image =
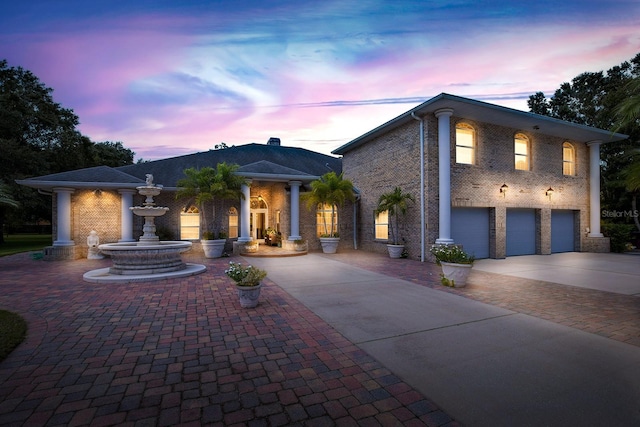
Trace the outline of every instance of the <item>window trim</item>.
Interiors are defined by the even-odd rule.
[[[389,215],[388,211],[384,211],[379,214],[374,214],[374,229],[373,227],[374,240],[379,241],[389,241]],[[381,232],[387,236],[385,237],[378,237],[378,232],[379,228],[384,228],[382,227],[386,227],[386,233]],[[386,222],[379,222],[379,217],[386,213]]]
[[[474,127],[464,122],[460,122],[455,125],[455,163],[460,164],[475,165],[477,160],[477,133]],[[458,130],[463,130],[470,131],[471,135],[471,146],[458,144]],[[470,150],[471,154],[471,162],[463,162],[459,161],[458,156],[458,148]]]
[[[517,170],[527,171],[531,170],[531,141],[529,137],[522,133],[516,133],[513,138],[514,160],[514,169]],[[524,154],[518,153],[516,149],[517,145],[517,141],[525,141],[526,145],[526,153]],[[523,159],[525,160],[525,168],[518,167],[518,162]]]
[[[562,145],[562,168],[563,176],[576,176],[576,151],[575,147],[571,142],[565,141]],[[565,155],[565,149],[570,149],[570,158],[568,161]],[[566,173],[565,167],[568,165],[570,169],[569,173]]]

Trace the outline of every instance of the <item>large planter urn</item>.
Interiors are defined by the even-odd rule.
[[[262,285],[263,284],[259,284],[255,286],[240,286],[236,285],[237,292],[239,297],[240,304],[242,308],[252,308],[257,307],[261,289]]]
[[[220,258],[223,254],[226,242],[226,239],[216,239],[214,240],[201,240],[201,245],[203,249],[206,258]]]
[[[241,253],[254,253],[258,252],[259,244],[260,243],[256,240],[252,240],[252,241],[245,242],[241,248]]]
[[[404,245],[401,245],[387,244],[388,254],[389,252],[389,257],[393,259],[401,258],[404,250]]]
[[[448,285],[453,287],[458,288],[466,286],[466,282],[468,277],[471,272],[472,264],[459,264],[455,263],[441,262],[443,277],[448,281]]]
[[[320,241],[322,247],[323,253],[330,254],[336,253],[338,246],[340,238],[336,237],[322,237],[321,236]]]

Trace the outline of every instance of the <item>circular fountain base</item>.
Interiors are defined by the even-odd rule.
[[[202,273],[207,269],[204,265],[184,263],[179,255],[191,248],[191,242],[173,241],[164,241],[153,244],[142,244],[138,242],[112,243],[100,245],[99,248],[102,253],[110,256],[113,262],[113,267],[89,271],[82,276],[85,281],[96,283],[148,281],[189,276]]]

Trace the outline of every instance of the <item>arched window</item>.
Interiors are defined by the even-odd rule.
[[[239,218],[237,209],[235,207],[231,207],[228,212],[228,231],[229,229],[228,236],[230,238],[238,238],[238,232]]]
[[[464,123],[458,123],[456,126],[456,163],[463,164],[475,164],[475,152],[476,140],[474,128]]]
[[[196,240],[200,238],[200,212],[196,206],[191,205],[184,210],[180,213],[180,240]]]
[[[317,236],[322,237],[337,237],[338,231],[338,212],[337,207],[326,204],[319,204],[317,210]]]
[[[568,143],[569,142],[564,142],[562,148],[563,146],[563,174],[569,176],[574,176],[576,171],[575,166],[576,161],[575,156],[575,149],[572,144]]]
[[[530,170],[530,145],[529,138],[521,133],[515,135],[514,142],[515,166],[515,170]]]

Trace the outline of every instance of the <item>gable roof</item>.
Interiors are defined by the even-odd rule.
[[[341,155],[409,122],[417,121],[415,117],[420,118],[444,108],[452,108],[454,116],[476,121],[539,133],[585,143],[590,141],[599,140],[603,142],[611,142],[625,139],[629,136],[596,128],[569,122],[550,117],[522,111],[445,93],[441,94],[427,101],[336,149],[331,153]]]
[[[339,174],[342,170],[342,162],[340,158],[323,154],[300,148],[252,143],[250,144],[209,151],[113,168],[105,166],[101,166],[20,180],[16,182],[35,188],[48,189],[55,187],[88,188],[134,188],[145,182],[146,174],[153,174],[155,183],[162,185],[167,190],[175,189],[179,179],[184,177],[184,169],[191,168],[214,167],[219,163],[238,164],[240,174],[248,178],[273,181],[299,180],[309,182],[332,170]]]

